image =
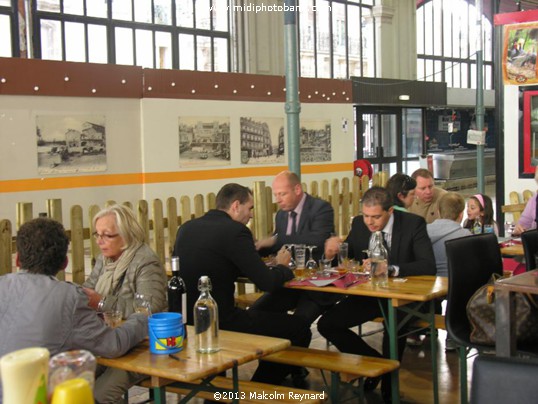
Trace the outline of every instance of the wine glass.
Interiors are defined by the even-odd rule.
[[[151,314],[151,296],[146,294],[139,293],[135,293],[134,301],[135,307],[135,312],[137,313],[141,313],[145,314],[148,316],[152,315]]]
[[[515,226],[512,222],[506,221],[504,227],[505,233],[508,238],[507,242],[506,243],[507,246],[513,245],[512,240],[511,240],[513,232],[515,228]]]
[[[296,264],[294,259],[293,248],[294,245],[292,244],[285,244],[284,247],[290,252],[291,258],[289,264],[288,262],[288,267],[293,270],[296,268]]]
[[[310,272],[314,272],[318,269],[318,265],[316,261],[313,256],[313,250],[317,248],[317,246],[308,245],[307,247],[309,251],[309,259],[306,263],[306,269]]]

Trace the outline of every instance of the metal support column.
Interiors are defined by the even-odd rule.
[[[287,118],[288,158],[288,163],[289,169],[300,177],[301,176],[300,161],[300,123],[299,119],[300,113],[300,106],[298,90],[298,63],[297,40],[297,9],[296,0],[285,0],[284,20],[285,36],[285,54],[286,76],[286,99],[285,110]]]

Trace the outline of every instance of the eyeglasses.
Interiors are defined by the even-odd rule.
[[[119,236],[119,234],[100,234],[96,232],[95,231],[92,235],[97,242],[100,238],[103,241],[108,242],[115,238]]]
[[[403,179],[402,186],[402,193],[406,193],[415,188],[413,187],[412,189],[412,177],[405,175]]]

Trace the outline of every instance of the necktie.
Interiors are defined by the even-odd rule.
[[[387,233],[386,232],[382,232],[383,238],[383,244],[386,249],[388,254],[390,255],[390,250],[387,240],[388,236],[389,237]]]
[[[296,234],[297,229],[296,226],[296,220],[297,214],[295,211],[291,211],[289,214],[291,218],[292,222],[291,235]]]

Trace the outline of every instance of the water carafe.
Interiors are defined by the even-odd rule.
[[[200,295],[194,306],[194,321],[196,348],[198,352],[205,353],[213,353],[219,351],[218,340],[218,334],[219,330],[218,321],[218,310],[217,303],[210,294],[211,288],[211,282],[208,276],[203,276],[199,278],[198,287]]]
[[[373,247],[370,251],[369,254],[371,261],[371,281],[374,287],[388,287],[388,254],[383,242],[383,233],[380,231],[376,231],[373,236]]]

